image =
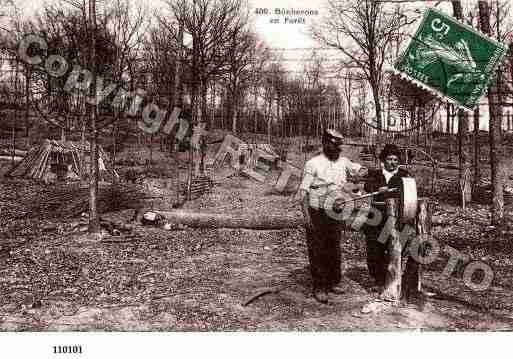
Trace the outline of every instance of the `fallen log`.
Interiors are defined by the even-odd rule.
[[[12,156],[4,155],[0,155],[0,160],[7,161],[12,161],[13,157]],[[14,160],[15,162],[19,162],[23,160],[24,157],[18,156],[14,156]]]
[[[0,149],[0,155],[4,156],[12,156],[12,149]],[[15,156],[23,157],[26,156],[27,152],[27,151],[16,149],[14,151]]]
[[[163,211],[145,208],[138,208],[134,213],[132,221],[136,221],[140,223],[143,214],[147,211],[151,211],[164,216],[168,223],[176,225],[182,225],[195,228],[233,228],[263,230],[268,230],[289,229],[302,227],[304,223],[303,217],[293,216],[261,215],[252,216],[248,215],[238,215],[223,214],[208,212],[196,212],[188,210],[181,210]],[[444,225],[439,219],[434,217],[432,223],[434,225]],[[351,225],[346,225],[344,228],[349,231],[357,231]]]
[[[186,225],[186,226],[198,228],[235,228],[264,230],[295,228],[303,225],[304,221],[302,217],[261,215],[253,216],[246,215],[240,216],[205,212],[203,213],[183,210],[165,211],[154,211],[154,212],[164,216],[169,223]]]

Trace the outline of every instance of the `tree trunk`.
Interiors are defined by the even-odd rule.
[[[375,59],[370,52],[369,56],[370,70],[370,84],[372,92],[373,98],[376,114],[376,123],[379,135],[382,131],[382,111],[380,98],[379,83],[379,74],[377,69],[376,71],[376,64]],[[381,136],[377,135],[377,142],[379,145],[380,141],[379,140]]]
[[[475,192],[480,181],[481,176],[480,165],[480,155],[479,132],[479,120],[480,114],[479,105],[477,105],[474,111],[474,133],[473,144],[474,150],[473,152],[474,156],[473,167],[474,165],[473,172],[473,190],[475,194]]]
[[[212,82],[211,91],[211,108],[212,106],[211,112],[212,114],[210,120],[210,129],[213,130],[216,126],[215,122],[216,106],[216,85],[214,81]]]
[[[97,113],[98,109],[96,105],[92,105],[90,109],[90,123],[91,131],[90,154],[90,167],[89,190],[90,194],[89,203],[89,232],[96,235],[100,234],[100,224],[97,205],[99,168],[98,167],[98,145],[97,147],[98,135],[96,126],[97,118]],[[91,94],[95,99],[96,95],[96,38],[96,0],[90,0],[89,7],[89,15],[91,26],[91,40],[90,57],[91,61],[90,68],[92,72]]]
[[[30,105],[30,87],[31,71],[29,67],[27,65],[26,71],[25,92],[25,117],[24,121],[25,129],[25,136],[27,139],[27,144],[30,149],[29,123]]]
[[[457,112],[458,124],[458,147],[459,175],[459,183],[461,184],[463,183],[464,165],[463,151],[464,143],[464,137],[466,134],[466,130],[465,126],[466,122],[464,111],[460,108]],[[453,9],[453,14],[455,18],[461,21],[463,20],[462,8],[461,1],[457,0],[458,1],[451,1]],[[461,200],[464,207],[465,205],[465,200],[462,196]],[[460,193],[463,193],[463,188],[460,188]]]
[[[237,110],[239,105],[238,102],[237,89],[237,85],[234,83],[231,84],[232,90],[232,97],[230,101],[230,114],[232,125],[232,131],[235,135],[237,132]]]
[[[271,134],[272,116],[271,112],[272,106],[272,95],[269,95],[268,109],[266,114],[267,116],[267,143],[270,144],[271,142]]]
[[[456,1],[451,1],[453,10],[453,14],[455,18],[461,21],[463,20],[462,6],[460,0],[454,0]]]
[[[448,103],[447,102],[446,109],[446,133],[449,135],[451,132],[450,128],[451,111],[452,113],[451,108],[452,104]]]
[[[114,125],[113,123],[112,136],[112,143],[111,160],[113,168],[114,168],[116,160],[117,150],[117,140],[119,133],[119,122],[120,116],[119,111],[116,110],[116,115],[115,113],[116,119]]]
[[[208,90],[207,92],[208,84],[208,79],[202,77],[200,81],[200,98],[198,115],[198,119],[197,121],[198,123],[207,121],[206,120],[207,110],[207,98]]]
[[[255,136],[258,130],[257,121],[257,112],[258,106],[257,108],[258,102],[258,90],[257,86],[255,86],[254,91],[254,105],[253,103],[254,109],[253,108],[254,118],[254,131]],[[256,144],[256,141],[255,142]]]
[[[467,158],[465,156],[465,150],[464,150],[466,143],[465,139],[468,131],[468,116],[461,108],[458,112],[458,158],[459,166],[458,164],[459,172],[459,183],[467,186],[470,184],[464,183],[464,174],[467,162]],[[466,199],[462,196],[461,202],[464,207]],[[460,193],[464,193],[464,188],[460,188]]]
[[[490,118],[489,121],[489,134],[490,156],[492,191],[492,203],[491,224],[497,226],[503,224],[504,218],[504,198],[503,187],[504,177],[502,153],[501,125],[501,115],[502,109],[500,91],[500,70],[496,79],[492,81],[488,89],[488,97]],[[478,3],[481,29],[485,34],[491,35],[490,27],[489,8],[486,1],[480,0]]]
[[[15,126],[15,122],[13,119],[12,123],[11,132],[12,130],[11,137],[11,144],[12,148],[11,157],[11,164],[12,168],[14,168],[16,164],[15,160],[16,150],[16,135]],[[16,116],[17,112],[17,111],[16,107],[14,111],[14,116]]]
[[[201,108],[200,112],[201,116],[198,123],[200,124],[202,123],[207,124],[207,111],[208,81],[206,78],[203,78],[201,82]],[[200,136],[199,152],[200,156],[199,171],[202,175],[204,172],[204,159],[206,152],[205,146],[203,146],[203,136]]]

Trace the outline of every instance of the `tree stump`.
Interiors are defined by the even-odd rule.
[[[401,279],[402,275],[401,264],[401,257],[402,247],[399,233],[397,229],[399,209],[399,203],[397,198],[390,198],[385,200],[386,208],[386,213],[387,221],[383,230],[389,235],[387,243],[388,255],[388,263],[386,268],[385,287],[381,296],[383,299],[391,301],[398,301],[401,296]]]
[[[387,273],[385,279],[385,286],[381,298],[385,300],[397,302],[402,298],[407,301],[418,296],[421,290],[421,264],[417,259],[425,256],[425,248],[423,241],[431,232],[431,212],[430,203],[427,198],[419,198],[417,215],[413,223],[406,223],[401,229],[399,226],[399,204],[398,199],[391,198],[386,200],[386,214],[388,218],[386,225],[390,227],[384,229],[389,235],[387,243],[388,255]],[[411,255],[410,250],[412,248],[417,251],[416,255]]]
[[[416,237],[413,243],[410,243],[407,249],[408,250],[407,254],[408,256],[404,271],[402,285],[402,296],[405,300],[409,301],[419,296],[421,292],[421,277],[422,263],[415,259],[426,257],[426,247],[423,241],[431,233],[432,223],[432,215],[430,202],[428,198],[421,198],[419,201],[418,210],[415,223],[415,231]],[[411,250],[417,251],[417,253],[410,253]]]

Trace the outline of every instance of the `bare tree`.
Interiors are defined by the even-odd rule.
[[[305,105],[307,109],[305,119],[307,122],[306,131],[307,135],[305,143],[307,147],[310,142],[310,137],[312,134],[316,134],[318,126],[314,125],[319,123],[319,119],[315,116],[314,109],[316,108],[320,108],[319,103],[322,90],[322,78],[324,75],[324,59],[314,52],[311,56],[307,66],[305,66],[304,70],[306,81],[305,83],[306,91]]]
[[[406,17],[402,15],[398,8],[392,12],[386,10],[383,2],[368,0],[359,1],[355,0],[346,1],[330,0],[327,3],[327,15],[320,24],[311,29],[313,37],[326,45],[340,50],[346,57],[348,61],[356,65],[363,73],[371,88],[375,108],[376,122],[380,129],[382,122],[382,112],[383,106],[380,96],[381,92],[380,88],[383,77],[383,67],[394,38],[399,29],[407,23]]]
[[[160,23],[167,28],[174,42],[181,43],[179,26],[192,37],[192,49],[186,54],[188,61],[184,61],[184,70],[191,74],[190,80],[191,95],[194,119],[200,120],[202,115],[206,112],[207,94],[210,81],[225,70],[229,62],[229,49],[234,37],[241,33],[247,23],[247,15],[246,4],[241,0],[222,1],[218,0],[168,0],[167,4],[171,14],[170,18],[157,13],[156,16]]]
[[[247,31],[240,34],[233,32],[231,41],[228,45],[228,55],[229,62],[227,66],[226,85],[231,101],[228,101],[229,108],[228,112],[228,116],[232,121],[232,132],[237,133],[237,120],[239,112],[240,101],[244,98],[242,91],[252,77],[250,68],[256,59],[255,54],[257,50],[257,41],[255,35]]]
[[[464,174],[466,162],[466,159],[464,155],[464,149],[466,142],[466,137],[468,130],[468,115],[460,108],[457,113],[458,121],[458,131],[457,135],[458,139],[458,156],[459,166],[458,164],[459,172],[459,185],[465,185],[464,180]],[[453,9],[453,14],[456,19],[463,21],[463,10],[462,5],[460,0],[455,1],[451,1]],[[460,193],[464,195],[461,196],[462,205],[465,206],[466,199],[464,193],[465,188],[460,188]]]
[[[490,156],[492,191],[492,206],[491,221],[492,225],[499,226],[503,224],[504,218],[504,165],[502,157],[501,120],[502,105],[501,104],[501,95],[498,87],[500,84],[501,78],[494,79],[488,89],[488,97],[490,118],[489,119],[489,134]],[[487,34],[491,34],[489,7],[487,2],[480,0],[478,3],[479,7],[479,11],[481,30]]]
[[[258,43],[256,47],[253,48],[252,61],[250,64],[249,70],[250,76],[249,80],[252,85],[252,90],[253,99],[252,103],[253,111],[253,131],[256,133],[258,129],[258,119],[259,99],[264,82],[264,70],[268,67],[271,56],[269,49],[261,43]]]
[[[124,86],[133,92],[135,89],[133,76],[127,76],[128,72],[133,72],[133,67],[135,63],[139,63],[141,50],[144,40],[145,33],[148,26],[146,9],[142,5],[134,6],[134,0],[114,0],[110,3],[106,4],[104,19],[106,30],[108,33],[110,42],[115,51],[114,61],[112,65],[111,78],[114,83],[120,86]],[[119,121],[124,118],[125,112],[123,106],[115,106],[111,124],[113,123],[111,135],[112,140],[111,161],[115,163],[119,125]],[[129,83],[126,82],[126,78],[130,79]],[[109,125],[107,122],[104,126]]]

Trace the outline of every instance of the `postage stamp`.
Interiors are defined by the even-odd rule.
[[[478,32],[474,29],[439,11],[429,7],[425,12],[422,21],[407,48],[395,64],[395,68],[400,74],[418,85],[467,110],[472,110],[486,88],[507,50],[506,46]]]

